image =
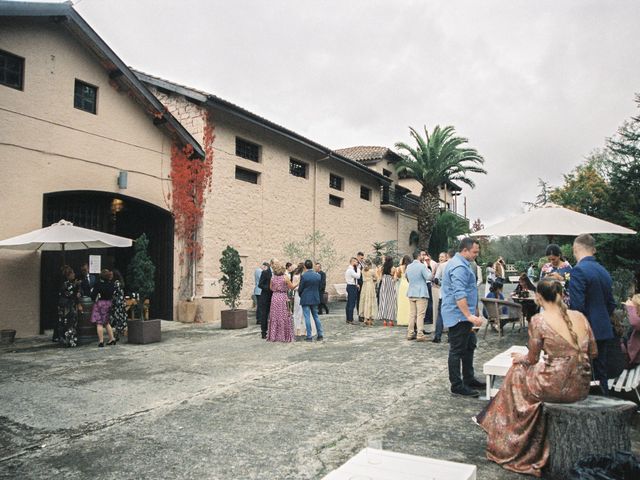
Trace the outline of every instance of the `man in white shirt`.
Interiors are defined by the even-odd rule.
[[[360,295],[363,283],[362,275],[360,277],[357,283],[358,283],[358,289],[356,301],[356,305],[355,305],[358,315],[359,322],[364,322],[364,317],[360,315],[359,309],[360,299]],[[364,266],[364,261],[365,257],[364,253],[360,251],[356,255],[357,263],[358,261],[357,267],[359,272],[362,273]]]
[[[361,274],[360,270],[358,267],[358,261],[356,257],[351,257],[350,264],[345,273],[345,278],[347,294],[346,317],[346,322],[352,325],[354,324],[353,313],[357,301],[359,288],[358,281],[360,280]]]

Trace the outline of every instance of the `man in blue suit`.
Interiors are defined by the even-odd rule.
[[[312,331],[310,319],[310,312],[313,317],[317,332],[317,341],[323,341],[323,332],[322,325],[318,316],[318,306],[320,303],[320,288],[321,276],[313,270],[313,262],[307,259],[304,264],[306,271],[302,274],[298,288],[298,292],[300,299],[300,304],[302,308],[305,321],[306,331],[306,336],[305,341],[312,342]]]
[[[612,280],[608,272],[594,258],[595,250],[595,240],[590,234],[582,234],[575,239],[573,245],[573,253],[578,263],[571,271],[569,283],[569,293],[571,309],[580,311],[586,316],[591,326],[598,347],[598,355],[593,361],[593,374],[595,379],[599,381],[604,394],[608,395],[607,380],[608,351],[616,346],[610,317],[616,307],[612,292]]]
[[[417,320],[417,341],[422,342],[426,341],[424,333],[424,324],[425,314],[429,297],[427,282],[431,282],[432,274],[422,261],[422,252],[414,252],[413,256],[414,260],[407,268],[405,274],[409,285],[407,293],[409,300],[410,311],[407,332],[407,340],[414,340],[416,337],[414,330]]]

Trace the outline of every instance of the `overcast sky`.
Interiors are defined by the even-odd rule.
[[[331,148],[365,145],[393,146],[397,141],[409,141],[408,126],[453,125],[486,159],[487,176],[474,176],[477,189],[464,188],[470,219],[481,218],[486,227],[521,210],[521,202],[536,197],[538,176],[559,185],[563,175],[577,165],[627,118],[638,113],[633,98],[640,89],[640,1],[540,0],[461,1],[403,0],[233,0],[79,0],[75,8],[127,64],[140,70],[213,93]]]

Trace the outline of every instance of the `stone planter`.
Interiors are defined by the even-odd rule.
[[[238,310],[221,310],[221,329],[236,329],[247,328],[248,325],[247,310],[236,309]]]
[[[133,344],[145,344],[159,342],[161,341],[161,320],[128,320],[128,343]]]
[[[15,341],[16,330],[10,329],[3,329],[1,330],[0,331],[0,344],[11,344]]]
[[[196,302],[184,301],[178,301],[178,321],[185,323],[193,323],[196,317],[198,304]]]

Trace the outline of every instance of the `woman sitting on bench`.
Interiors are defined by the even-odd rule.
[[[559,281],[552,279],[544,279],[538,283],[535,300],[545,311],[533,317],[529,325],[528,355],[513,354],[513,363],[498,393],[474,420],[488,433],[487,458],[514,472],[540,476],[548,458],[549,453],[542,407],[544,402],[571,403],[587,398],[592,377],[590,360],[597,355],[597,347],[588,321],[580,312],[568,310],[563,301],[563,288]],[[537,363],[542,349],[547,361]]]

